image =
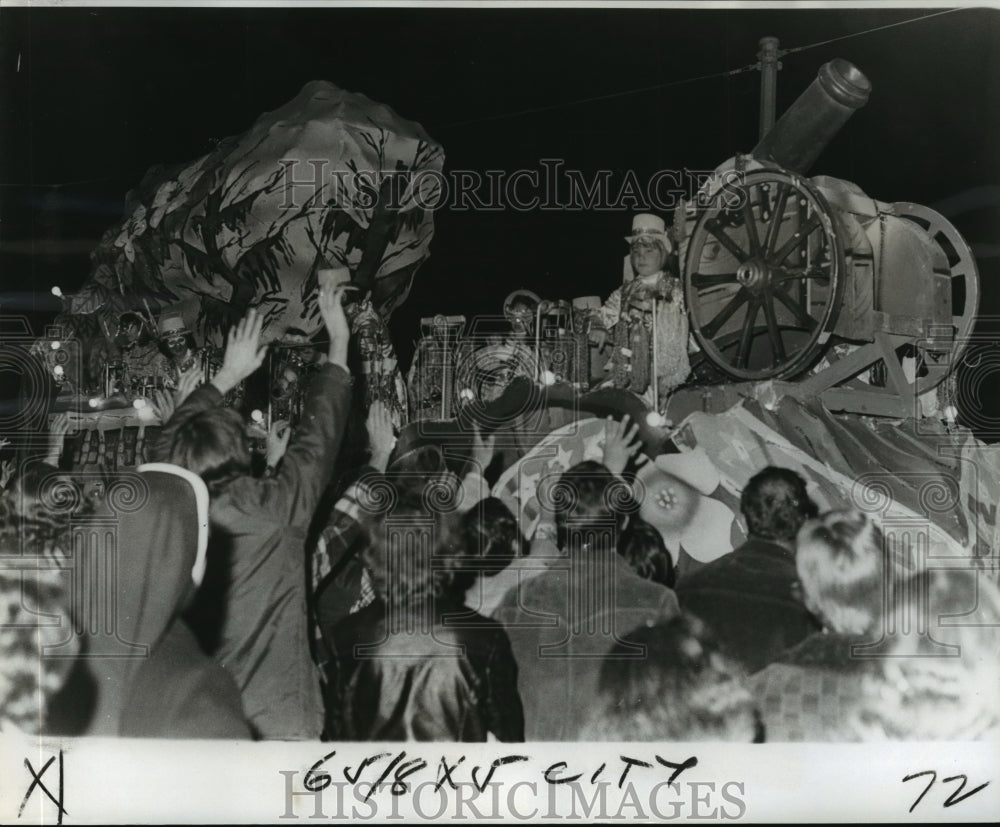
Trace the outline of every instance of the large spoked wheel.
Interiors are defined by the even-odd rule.
[[[951,223],[937,212],[925,206],[906,202],[893,204],[893,212],[898,216],[916,223],[937,243],[947,257],[951,276],[953,323],[953,338],[945,337],[944,346],[936,347],[932,336],[921,349],[922,366],[916,382],[918,395],[932,389],[942,382],[955,367],[968,345],[979,307],[979,280],[977,264],[971,249]]]
[[[741,186],[729,188],[718,196],[719,203],[704,209],[692,233],[686,261],[684,282],[692,332],[708,360],[729,378],[745,381],[792,378],[806,370],[816,360],[831,334],[840,304],[845,264],[833,214],[825,199],[808,181],[779,169],[747,173]]]

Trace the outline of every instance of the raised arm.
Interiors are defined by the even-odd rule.
[[[290,441],[278,471],[272,478],[263,480],[246,479],[235,484],[244,490],[234,491],[233,503],[245,503],[244,507],[294,526],[309,525],[323,491],[329,483],[346,426],[351,397],[351,378],[346,369],[347,353],[350,331],[341,303],[346,285],[339,285],[333,289],[322,288],[319,295],[319,308],[330,339],[327,362],[314,376],[304,403],[302,417]]]
[[[256,311],[252,309],[229,332],[222,367],[210,383],[192,390],[196,384],[194,377],[182,379],[172,401],[175,406],[153,451],[154,458],[160,461],[166,461],[169,455],[174,433],[181,424],[197,414],[221,404],[225,395],[255,371],[262,363],[266,354],[266,347],[260,344],[262,321]]]

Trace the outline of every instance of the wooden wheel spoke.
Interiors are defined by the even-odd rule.
[[[778,190],[773,209],[771,213],[771,222],[768,227],[767,234],[765,239],[764,250],[765,255],[770,255],[776,245],[781,225],[784,219],[784,212],[789,193],[789,188],[787,184],[778,184]]]
[[[792,312],[798,322],[809,331],[813,330],[817,325],[817,321],[809,315],[804,307],[796,302],[782,290],[773,290],[773,296]]]
[[[728,380],[745,381],[794,378],[801,375],[827,346],[837,320],[836,310],[843,297],[844,248],[834,230],[834,215],[823,193],[810,180],[776,169],[765,168],[744,173],[739,191],[742,201],[700,209],[689,241],[683,281],[691,313],[692,332],[701,346],[703,361]],[[904,204],[896,211],[908,215],[916,209]],[[966,270],[964,262],[952,268]],[[957,277],[967,285],[970,278]]]
[[[713,220],[706,223],[706,228],[711,235],[718,240],[720,244],[736,258],[741,263],[745,261],[750,256],[729,236],[724,232],[719,222]]]
[[[748,237],[750,247],[751,255],[760,256],[762,252],[756,224],[753,214],[751,200],[747,191],[747,197],[744,201],[742,208],[743,221]]]
[[[773,305],[773,294],[765,297],[763,304],[765,316],[771,348],[775,358],[775,363],[783,362],[787,357],[777,320],[775,309]]]
[[[747,368],[752,342],[755,322],[760,308],[761,303],[759,299],[755,297],[750,301],[741,331],[736,361],[737,367],[743,369]]]
[[[695,273],[690,277],[692,285],[699,289],[705,289],[730,284],[735,284],[737,281],[736,272],[731,273],[713,274],[705,274]]]
[[[787,281],[796,281],[799,279],[812,279],[815,281],[830,281],[830,274],[821,267],[782,267],[775,275],[771,276],[771,280],[772,284],[780,284]]]
[[[742,287],[726,305],[712,320],[702,327],[702,334],[710,339],[714,338],[721,328],[732,316],[749,298],[749,293],[746,289]]]
[[[821,223],[817,216],[812,216],[801,229],[785,242],[781,248],[774,253],[769,262],[774,266],[780,265],[795,249],[806,242],[808,238],[816,229],[820,227]]]

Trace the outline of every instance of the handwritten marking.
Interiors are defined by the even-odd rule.
[[[944,802],[942,806],[946,808],[958,804],[984,789],[990,782],[988,781],[963,794],[969,778],[964,774],[958,774],[941,780],[945,783],[960,780],[960,783]],[[911,814],[917,807],[937,780],[937,773],[933,769],[916,773],[913,773],[903,777],[902,781],[906,782],[924,776],[930,776],[930,781],[908,810]]]
[[[64,795],[64,779],[63,753],[61,749],[58,754],[58,768],[59,772],[58,783],[58,800],[52,793],[41,779],[57,757],[52,755],[37,774],[29,760],[25,757],[24,764],[32,777],[32,781],[27,790],[19,808],[18,817],[22,816],[25,807],[33,792],[37,786],[56,806],[58,811],[57,824],[62,825],[63,814],[68,815],[63,803]]]

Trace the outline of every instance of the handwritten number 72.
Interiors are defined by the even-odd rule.
[[[943,783],[961,780],[960,783],[944,802],[943,807],[950,807],[963,801],[985,788],[991,782],[986,782],[968,792],[962,793],[968,781],[966,774],[960,774],[942,779]],[[937,778],[937,773],[932,770],[906,775],[901,781],[906,782],[924,776],[931,776],[925,788],[910,807],[909,812],[914,810],[934,784]]]

